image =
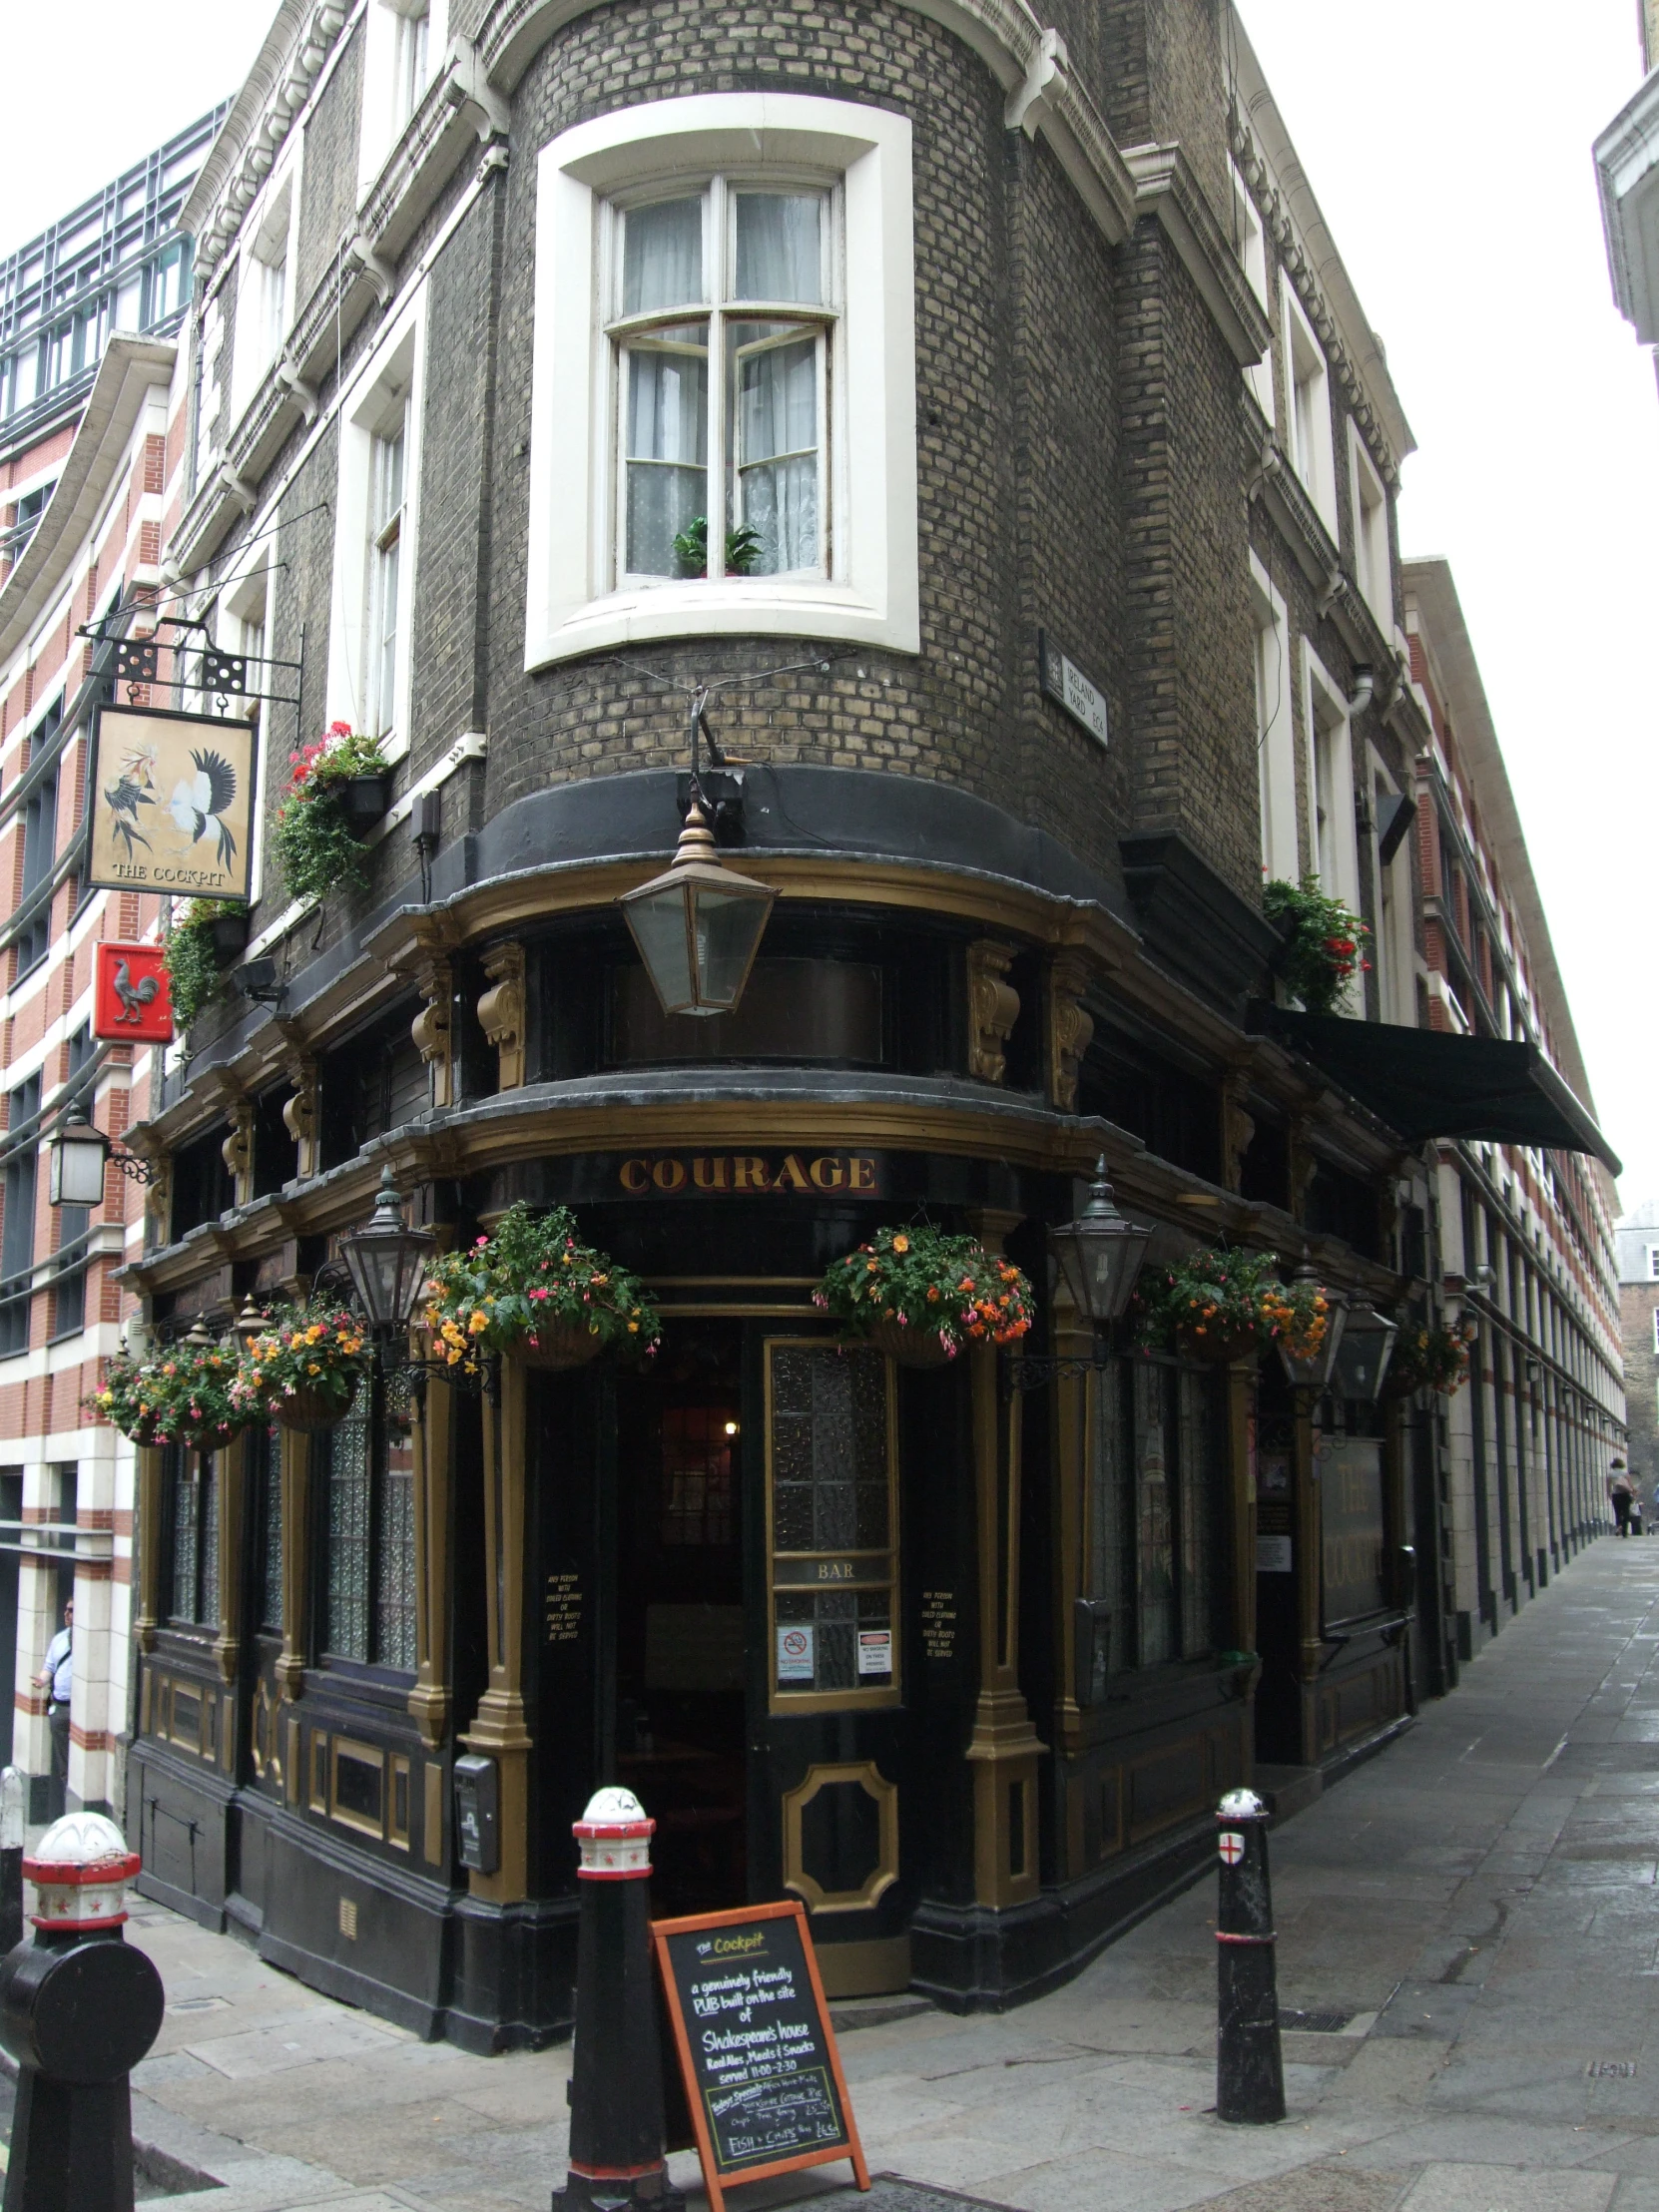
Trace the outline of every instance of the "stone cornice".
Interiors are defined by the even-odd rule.
[[[1268,349],[1272,335],[1269,318],[1244,274],[1179,145],[1150,144],[1126,149],[1123,160],[1135,184],[1137,212],[1155,216],[1204,299],[1240,367],[1259,363]]]
[[[1594,144],[1594,155],[1612,286],[1616,303],[1645,345],[1659,342],[1659,73],[1656,69]]]
[[[1135,218],[1135,186],[1103,120],[1086,89],[1072,73],[1063,40],[1019,0],[903,0],[915,12],[937,23],[979,56],[1007,96],[1005,125],[1045,139],[1107,239],[1115,245],[1126,236]],[[538,50],[563,27],[598,6],[600,0],[494,0],[475,42],[489,85],[510,97]]]
[[[1365,314],[1236,9],[1230,6],[1228,32],[1236,62],[1237,84],[1228,122],[1233,156],[1262,216],[1264,226],[1324,347],[1333,375],[1384,480],[1397,488],[1399,464],[1415,449],[1415,441],[1388,372],[1381,344]]]

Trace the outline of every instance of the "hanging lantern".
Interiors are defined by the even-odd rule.
[[[1050,1232],[1050,1243],[1063,1279],[1080,1316],[1099,1329],[1115,1324],[1126,1312],[1151,1240],[1151,1230],[1138,1228],[1116,1209],[1106,1174],[1106,1160],[1099,1157],[1087,1205],[1076,1219]]]
[[[723,865],[695,795],[670,869],[620,898],[626,920],[665,1014],[710,1015],[732,1012],[739,1003],[776,896],[772,888]]]
[[[108,1139],[77,1111],[75,1117],[61,1126],[49,1145],[49,1197],[51,1206],[74,1205],[94,1207],[103,1203],[106,1170],[111,1148]]]
[[[411,1324],[428,1261],[437,1242],[430,1231],[405,1228],[401,1200],[388,1166],[383,1172],[371,1223],[340,1238],[340,1250],[368,1323],[376,1332],[391,1336],[403,1335]]]
[[[1397,1325],[1364,1302],[1350,1304],[1332,1378],[1335,1388],[1346,1398],[1358,1400],[1375,1399],[1379,1396],[1398,1331]]]

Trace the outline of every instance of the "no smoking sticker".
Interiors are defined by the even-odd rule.
[[[1219,1850],[1221,1858],[1228,1866],[1238,1865],[1245,1856],[1245,1837],[1237,1832],[1222,1832],[1219,1838]]]

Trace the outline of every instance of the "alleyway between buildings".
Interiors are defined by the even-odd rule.
[[[960,2019],[890,2001],[847,2008],[842,2054],[871,2169],[881,2174],[870,2212],[951,2212],[935,2191],[1030,2212],[1158,2212],[1200,2204],[1264,2212],[1659,2212],[1659,1541],[1598,1542],[1510,1626],[1410,1734],[1273,1835],[1282,2005],[1307,2021],[1285,2037],[1290,2118],[1278,2128],[1232,2129],[1214,2119],[1214,1884],[1209,1879],[1144,1924],[1064,1990],[1007,2016]],[[542,2212],[563,2175],[568,2048],[487,2060],[428,2044],[308,1992],[240,1945],[141,1904],[131,1933],[158,1960],[170,2000],[161,2042],[135,2076],[135,2127],[152,2181],[173,2187],[179,2212],[387,2211]],[[835,2212],[857,2202],[830,2169],[738,2193],[737,2212],[836,2188]],[[688,2157],[674,2171],[691,2192],[697,2167]]]

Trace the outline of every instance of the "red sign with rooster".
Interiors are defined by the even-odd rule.
[[[166,1043],[173,1039],[174,1027],[168,974],[162,945],[103,942],[98,944],[93,1032],[98,1039],[142,1043]]]

